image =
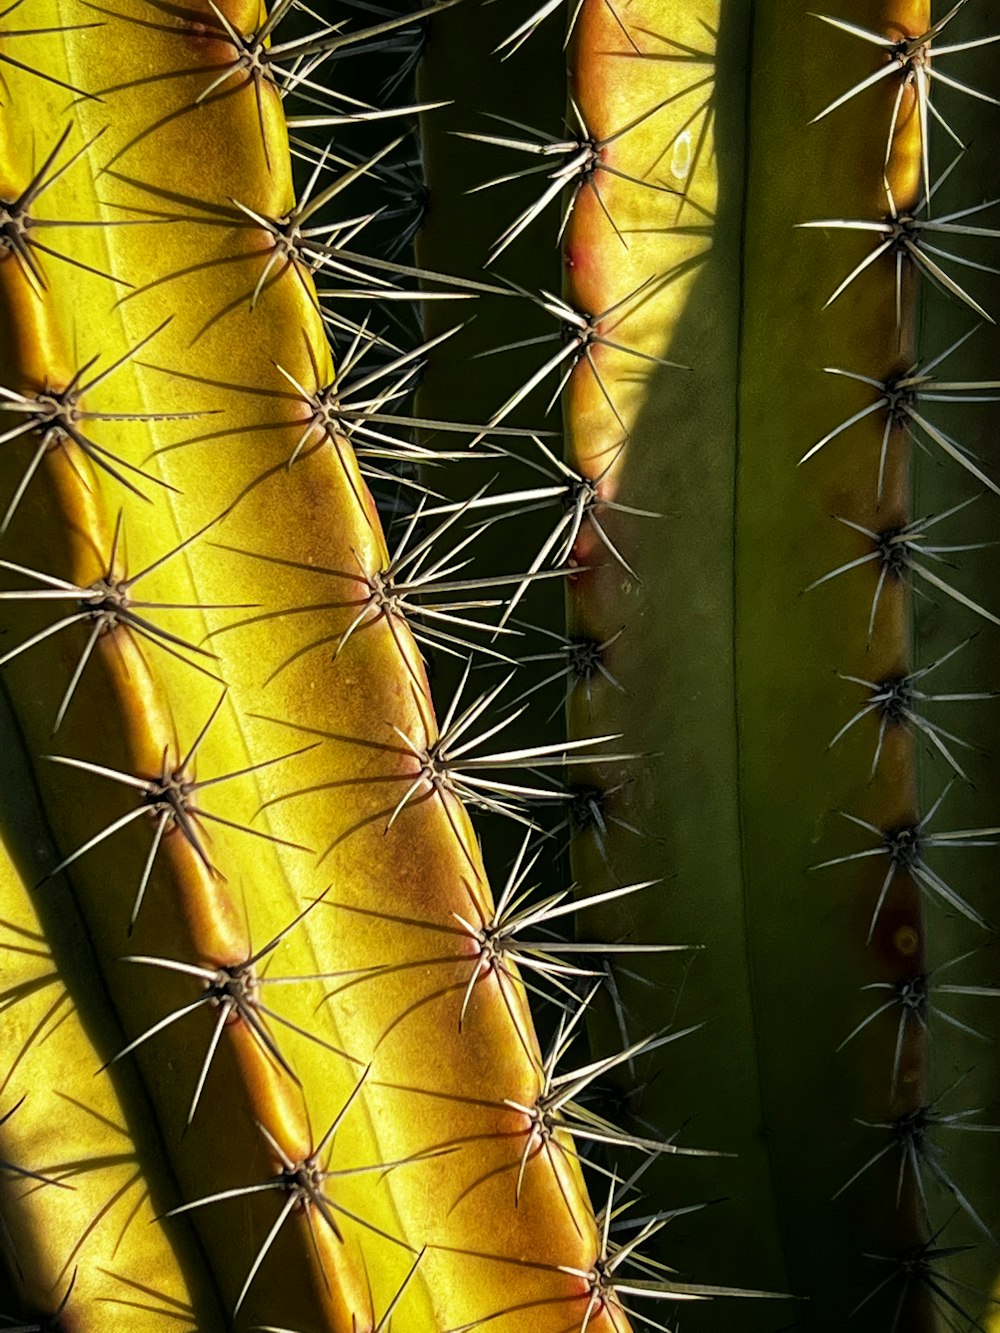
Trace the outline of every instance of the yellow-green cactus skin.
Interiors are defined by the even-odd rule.
[[[296,231],[287,126],[263,14],[251,8],[176,11],[143,4],[82,12],[85,24],[39,4],[31,20],[47,30],[16,47],[44,77],[11,67],[4,111],[7,241],[2,267],[4,310],[5,496],[16,496],[4,533],[6,685],[57,849],[42,875],[11,881],[42,909],[67,879],[95,959],[89,984],[106,989],[121,1018],[73,1061],[74,1097],[104,1124],[111,1119],[91,1090],[97,1069],[138,1068],[161,1129],[155,1198],[166,1235],[183,1226],[201,1261],[184,1289],[165,1240],[160,1278],[140,1212],[120,1234],[114,1269],[195,1327],[326,1329],[517,1327],[560,1329],[582,1309],[595,1329],[627,1328],[626,1317],[601,1297],[592,1269],[602,1242],[570,1137],[534,1125],[542,1062],[517,968],[492,965],[478,931],[492,907],[474,834],[462,804],[420,756],[437,738],[424,667],[404,618],[378,588],[387,555],[378,518],[342,428],[310,405],[334,380],[308,252]],[[64,1233],[88,1206],[78,1195],[73,1220],[50,1229],[44,1220],[16,1224],[51,1238],[31,1274],[17,1245],[13,1280],[28,1316],[53,1316],[68,1281]],[[89,1275],[78,1277],[58,1317],[72,1328],[121,1327],[121,1313]],[[33,1159],[30,1122],[14,1162],[39,1173],[60,1155],[47,1143]],[[27,1042],[21,1015],[3,1050],[16,1064]],[[72,1256],[81,1275],[105,1259],[96,1242]],[[32,1090],[9,1121],[23,1126],[37,1103]],[[31,1190],[57,1210],[60,1180]],[[23,1212],[24,1178],[4,1180]]]
[[[0,1329],[217,1333],[626,1333],[630,1330],[1000,1333],[997,1010],[1000,988],[990,951],[998,826],[996,526],[997,274],[1000,8],[988,1],[848,0],[819,15],[794,0],[450,0],[435,4],[214,0],[19,0],[0,24]]]

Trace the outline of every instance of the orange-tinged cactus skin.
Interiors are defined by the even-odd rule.
[[[914,523],[914,419],[870,410],[844,431],[844,381],[826,367],[888,385],[948,346],[918,335],[918,301],[928,273],[907,251],[872,254],[880,235],[842,229],[841,220],[923,216],[927,114],[914,81],[871,76],[889,59],[840,28],[820,37],[804,6],[756,5],[746,38],[749,110],[741,164],[715,153],[723,123],[692,125],[685,71],[665,84],[656,54],[687,37],[677,7],[652,5],[628,24],[649,39],[648,84],[632,80],[625,105],[614,61],[636,56],[604,6],[584,4],[576,30],[571,87],[597,139],[660,97],[676,95],[655,126],[623,137],[616,165],[635,178],[654,157],[666,166],[686,135],[704,133],[697,169],[684,180],[682,202],[661,208],[664,256],[652,264],[644,250],[662,236],[637,184],[612,180],[602,201],[627,235],[644,221],[626,259],[593,196],[582,193],[565,232],[573,304],[603,310],[652,271],[673,275],[618,326],[622,343],[692,364],[688,381],[658,371],[619,390],[635,396],[626,442],[593,377],[579,366],[564,395],[568,456],[614,501],[661,510],[658,526],[609,512],[607,534],[635,568],[635,579],[607,559],[573,584],[570,617],[578,632],[601,642],[626,627],[605,660],[620,689],[601,681],[571,704],[570,735],[615,731],[644,738],[655,756],[630,773],[606,769],[608,837],[579,843],[573,868],[587,890],[672,869],[679,884],[641,917],[609,908],[601,933],[680,938],[707,946],[684,976],[676,1020],[707,1023],[680,1072],[674,1051],[653,1059],[635,1110],[659,1126],[694,1116],[701,1138],[739,1155],[695,1180],[696,1164],[681,1164],[684,1186],[732,1194],[733,1202],[669,1250],[676,1262],[718,1245],[730,1282],[759,1281],[810,1300],[796,1327],[841,1328],[853,1312],[859,1326],[940,1329],[946,1302],[917,1269],[891,1268],[930,1249],[957,1200],[972,1240],[989,1233],[990,1193],[974,1189],[981,1158],[951,1150],[949,1078],[933,1065],[925,1015],[866,1024],[856,994],[897,995],[981,940],[982,897],[962,898],[929,843],[912,855],[889,840],[913,837],[955,770],[913,725],[845,726],[857,709],[857,683],[899,680],[934,661],[914,652],[914,584],[872,561],[872,538]],[[941,15],[922,3],[838,5],[833,18],[896,41],[925,34]],[[712,253],[687,273],[684,219],[714,215]],[[823,109],[865,77],[875,84],[823,117]],[[979,1286],[994,1267],[984,1245],[968,1275]],[[733,74],[721,15],[717,80]],[[992,613],[959,618],[949,648]],[[744,1248],[748,1215],[774,1219]],[[770,1328],[770,1311],[749,1311],[741,1328]],[[714,621],[701,636],[677,633],[708,613]],[[979,825],[979,845],[992,843],[996,812]],[[635,982],[622,978],[621,1003],[636,1004]],[[936,775],[937,790],[919,795],[920,773]],[[725,727],[736,747],[712,744]],[[593,538],[578,558],[593,563]],[[609,364],[606,384],[625,379]]]

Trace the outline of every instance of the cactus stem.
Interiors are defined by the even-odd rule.
[[[899,1015],[890,1089],[890,1101],[895,1100],[906,1034],[911,1022],[915,1022],[923,1033],[928,1031],[927,1017],[931,1014],[953,1027],[983,1041],[990,1040],[986,1035],[948,1014],[932,1001],[933,994],[953,994],[992,997],[1000,996],[997,988],[948,984],[935,984],[934,980],[940,973],[972,956],[977,951],[969,951],[928,971],[920,971],[903,975],[890,982],[869,983],[861,988],[862,992],[873,991],[889,992],[889,998],[860,1021],[836,1049],[841,1050],[881,1015],[898,1005]]]
[[[34,27],[27,29],[0,29],[0,65],[5,65],[74,93],[77,97],[98,101],[95,94],[88,92],[58,78],[32,64],[21,62],[2,49],[6,41],[20,37],[32,38],[44,35],[61,34],[70,31],[79,31],[102,26],[100,21],[46,27]],[[23,5],[24,0],[14,0],[0,14],[1,21]],[[0,85],[9,96],[9,89],[0,71]]]
[[[369,1318],[372,1322],[371,1329],[363,1329],[355,1322],[353,1327],[356,1333],[389,1333],[391,1318],[426,1253],[426,1246],[420,1250],[402,1283],[393,1295],[377,1323],[375,1323],[374,1300],[370,1285],[368,1291]],[[297,1333],[299,1331],[272,1325],[256,1325],[256,1333]]]
[[[545,0],[537,9],[494,48],[494,54],[502,54],[501,59],[506,60],[520,48],[546,19],[560,8],[565,0]],[[569,44],[585,0],[568,0],[572,5],[563,42],[564,50]],[[606,7],[632,49],[638,54],[640,50],[610,0],[604,0]]]
[[[78,1270],[74,1269],[64,1292],[51,1316],[36,1322],[18,1322],[7,1316],[3,1316],[5,1333],[59,1333],[61,1326],[59,1321],[67,1306],[76,1282]],[[6,1232],[1,1218],[0,1218],[0,1234]]]
[[[51,1185],[57,1188],[72,1189],[73,1187],[58,1179],[31,1169],[19,1166],[5,1159],[0,1159],[0,1170],[22,1179],[32,1180],[44,1185]],[[0,1128],[18,1111],[25,1100],[26,1093],[13,1106],[0,1116]],[[9,1239],[5,1229],[4,1234]]]
[[[676,1283],[660,1276],[663,1266],[638,1254],[639,1247],[659,1233],[678,1214],[672,1210],[661,1210],[643,1222],[637,1234],[626,1243],[619,1243],[611,1238],[611,1225],[631,1205],[615,1201],[616,1192],[622,1185],[622,1193],[631,1182],[623,1182],[613,1173],[607,1203],[598,1218],[601,1228],[601,1248],[589,1270],[560,1265],[558,1270],[581,1279],[587,1284],[588,1304],[580,1326],[580,1333],[585,1333],[593,1314],[607,1310],[613,1317],[616,1310],[660,1333],[670,1333],[670,1329],[657,1321],[625,1304],[624,1297],[658,1301],[699,1301],[715,1296],[736,1296],[769,1299],[784,1299],[779,1293]],[[618,1270],[629,1262],[637,1271],[636,1275],[618,1275]]]
[[[459,1022],[461,1028],[476,984],[489,973],[501,973],[511,985],[524,984],[528,990],[565,1008],[568,999],[576,999],[576,992],[562,978],[582,978],[603,977],[605,973],[566,962],[560,955],[567,954],[661,953],[687,950],[686,945],[650,945],[569,943],[559,940],[518,939],[518,932],[534,927],[544,929],[547,923],[606,901],[623,897],[650,887],[655,881],[634,884],[565,904],[564,899],[571,890],[564,890],[537,904],[517,910],[527,894],[512,898],[537,860],[540,849],[526,866],[521,865],[533,832],[529,827],[491,919],[476,927],[457,912],[451,913],[476,946],[475,964],[463,999]],[[551,984],[567,998],[551,994],[524,980],[525,972],[533,972]],[[517,966],[517,972],[511,971],[511,963]]]
[[[119,300],[119,305],[164,284],[182,279],[211,268],[263,258],[260,272],[253,284],[226,302],[193,333],[189,343],[191,348],[226,317],[247,306],[252,314],[257,308],[262,294],[277,286],[289,272],[293,273],[310,305],[321,315],[318,300],[308,276],[317,258],[313,248],[320,245],[299,234],[294,213],[277,217],[266,217],[233,198],[231,211],[212,205],[210,225],[222,224],[236,228],[250,228],[254,240],[247,249],[186,265],[160,276],[141,287],[135,288]],[[331,229],[354,226],[358,219],[331,224]],[[256,240],[261,233],[268,244],[262,250]],[[188,202],[197,208],[200,202],[191,198]],[[195,219],[203,225],[209,219]],[[190,214],[184,220],[191,221]]]
[[[126,293],[116,304],[120,305],[161,286],[211,269],[263,259],[262,271],[253,283],[212,315],[191,337],[192,346],[225,316],[247,305],[255,311],[263,292],[272,290],[290,270],[294,272],[308,305],[322,316],[321,300],[328,298],[387,299],[403,300],[466,299],[476,294],[510,295],[508,288],[426,270],[346,249],[347,245],[376,215],[369,213],[337,220],[317,228],[303,229],[301,223],[348,184],[363,176],[368,166],[376,164],[391,144],[326,188],[312,201],[307,194],[287,213],[262,212],[230,196],[228,204],[202,201],[196,196],[165,191],[147,182],[104,167],[104,173],[141,194],[174,205],[182,202],[191,212],[166,212],[159,209],[128,207],[149,215],[143,221],[224,228],[248,234],[248,247],[164,272]],[[444,284],[447,291],[401,290],[368,271]],[[341,273],[355,285],[349,289],[315,289],[313,280],[318,273]],[[408,354],[410,360],[420,354],[419,349]]]
[[[35,218],[29,211],[34,203],[87,153],[105,131],[99,131],[55,170],[55,163],[73,128],[71,121],[63,130],[36,173],[20,193],[12,198],[0,197],[0,254],[5,253],[14,257],[35,295],[39,297],[47,290],[47,284],[39,261],[33,251],[38,251],[119,285],[130,286],[125,280],[93,267],[70,255],[63,254],[40,242],[33,234],[39,228],[83,227],[113,225],[91,220],[63,221]]]
[[[561,712],[577,688],[584,688],[588,708],[591,702],[592,686],[599,674],[615,690],[624,691],[623,685],[611,672],[605,660],[606,650],[619,640],[625,631],[624,626],[602,642],[586,636],[566,636],[544,627],[534,627],[546,636],[559,641],[559,648],[552,652],[523,655],[520,660],[524,662],[558,662],[563,664],[559,669],[531,686],[510,702],[514,705],[552,683],[565,679],[567,683],[563,694],[547,720],[550,721]]]
[[[350,372],[376,344],[365,332],[365,341],[361,343],[362,330],[358,329],[347,353],[341,359],[337,376],[311,392],[280,365],[276,367],[297,393],[287,396],[311,412],[311,420],[297,443],[289,463],[290,467],[315,429],[338,446],[341,439],[349,440],[363,458],[367,449],[371,456],[431,462],[445,460],[453,461],[478,455],[427,449],[409,440],[388,434],[381,427],[388,425],[420,430],[480,434],[483,427],[451,421],[441,421],[382,412],[380,408],[407,393],[425,355],[464,327],[457,325],[351,381]],[[502,428],[496,434],[519,437],[530,434],[525,428]],[[247,386],[230,386],[245,392],[260,392]],[[401,478],[393,472],[392,480],[397,483]],[[368,389],[369,396],[357,397]]]
[[[604,973],[570,965],[552,954],[684,951],[688,945],[594,945],[558,941],[518,940],[517,932],[593,905],[610,897],[620,897],[650,887],[649,883],[631,885],[582,901],[560,906],[569,889],[534,908],[517,909],[523,898],[510,901],[510,889],[519,887],[537,857],[521,870],[521,862],[532,836],[529,828],[498,906],[488,919],[474,895],[468,897],[482,924],[476,925],[456,910],[451,913],[458,926],[384,914],[333,901],[327,904],[337,909],[375,919],[394,921],[468,942],[456,952],[411,959],[404,963],[379,965],[344,973],[352,979],[324,998],[328,999],[363,981],[383,979],[394,972],[415,968],[471,966],[468,981],[458,981],[417,1001],[421,1005],[453,991],[463,991],[457,1026],[462,1030],[478,984],[493,976],[502,989],[509,986],[513,995],[522,987],[564,1010],[578,996],[561,977],[604,977]],[[524,980],[524,971],[534,971],[554,986],[554,993]],[[380,1038],[380,1043],[413,1008],[408,1009],[392,1020]]]
[[[436,11],[450,7],[458,0],[442,0],[424,10],[344,35],[340,25],[326,25],[309,34],[282,43],[274,40],[279,23],[296,7],[293,0],[280,0],[260,23],[245,33],[233,23],[213,0],[207,0],[218,26],[214,33],[206,33],[206,23],[164,30],[189,42],[211,38],[230,48],[231,56],[215,64],[207,64],[201,72],[215,75],[190,103],[177,108],[126,142],[111,160],[112,164],[150,135],[179,117],[207,104],[253,89],[265,163],[270,174],[271,167],[264,97],[283,96],[297,89],[350,105],[348,114],[317,119],[309,117],[290,118],[289,124],[333,124],[383,118],[414,110],[410,108],[382,111],[332,90],[308,77],[338,49],[366,41],[412,23]],[[105,87],[90,95],[100,98],[148,83],[189,77],[193,69],[189,65]],[[147,20],[92,4],[92,8],[141,27]],[[224,87],[235,75],[240,81],[232,87]],[[292,61],[292,68],[283,68],[282,61]]]
[[[531,1106],[506,1098],[502,1104],[528,1118],[528,1138],[521,1159],[517,1191],[519,1197],[526,1160],[542,1148],[565,1150],[559,1136],[568,1137],[576,1149],[577,1141],[627,1148],[650,1154],[662,1153],[693,1157],[726,1156],[713,1150],[681,1147],[669,1140],[647,1138],[629,1134],[578,1101],[579,1096],[613,1069],[691,1034],[696,1027],[648,1036],[609,1056],[558,1074],[555,1069],[578,1034],[578,1024],[602,985],[599,981],[581,1001],[568,1021],[563,1015],[543,1068],[542,1087]],[[592,1162],[593,1169],[606,1176],[615,1175],[597,1162]]]
[[[870,983],[862,987],[862,991],[877,990],[890,992],[890,998],[878,1006],[857,1024],[836,1048],[838,1052],[842,1050],[874,1021],[897,1005],[900,1009],[890,1084],[890,1102],[894,1101],[896,1096],[903,1049],[910,1022],[915,1021],[922,1032],[927,1030],[926,1021],[927,1014],[932,1011],[940,1015],[940,1011],[930,1004],[930,973],[920,971],[897,978],[891,982]]]
[[[895,1271],[876,1285],[851,1312],[852,1317],[887,1287],[897,1278],[902,1278],[901,1288],[889,1333],[898,1333],[902,1313],[908,1303],[907,1299],[914,1285],[925,1287],[938,1299],[945,1323],[953,1322],[950,1313],[956,1313],[979,1333],[987,1333],[985,1327],[974,1318],[942,1284],[976,1295],[978,1304],[1000,1304],[986,1292],[935,1270],[933,1265],[937,1261],[945,1261],[976,1249],[973,1245],[942,1247],[936,1245],[936,1241],[953,1219],[954,1214],[926,1242],[909,1248],[896,1256],[866,1253],[863,1257],[892,1265]]]
[[[391,1299],[377,1323],[375,1324],[374,1301],[369,1285],[369,1318],[372,1322],[370,1330],[366,1327],[363,1333],[387,1333],[391,1327],[390,1322],[394,1311],[398,1305],[426,1252],[426,1246],[418,1254],[405,1278]],[[256,1333],[296,1333],[298,1331],[272,1325],[261,1325],[256,1327]],[[362,1333],[361,1327],[355,1321],[354,1328],[357,1333]]]
[[[607,842],[609,824],[613,824],[638,837],[645,837],[644,831],[609,811],[609,801],[624,790],[628,783],[624,782],[605,788],[589,785],[568,785],[565,793],[569,806],[566,819],[551,830],[552,837],[564,828],[569,829],[571,842],[586,832],[591,832],[598,851],[606,867],[612,871]]]
[[[409,804],[417,804],[435,794],[441,798],[449,821],[453,820],[452,802],[468,804],[534,827],[534,821],[524,808],[528,801],[566,801],[568,791],[562,786],[536,787],[478,775],[482,770],[515,770],[633,760],[637,754],[594,754],[589,748],[621,738],[614,734],[480,755],[468,753],[514,721],[524,710],[515,710],[472,739],[463,739],[513,677],[513,672],[479,696],[461,712],[457,712],[472,664],[470,657],[435,740],[420,742],[394,724],[389,724],[403,745],[323,732],[274,717],[263,720],[344,743],[359,745],[417,762],[418,769],[359,778],[363,782],[407,782],[407,789],[394,805],[369,818],[388,816],[388,831]],[[286,792],[263,803],[262,809],[329,786],[344,785],[342,777],[333,783]],[[321,861],[330,853],[334,844],[321,855]]]
[[[488,609],[502,604],[499,599],[437,600],[455,593],[474,593],[523,581],[565,575],[563,570],[456,580],[445,577],[462,567],[450,563],[479,533],[473,532],[445,554],[433,556],[433,562],[427,569],[421,568],[434,542],[460,515],[459,511],[409,550],[405,549],[423,512],[422,504],[410,517],[405,532],[390,560],[374,573],[352,573],[324,566],[291,561],[247,549],[212,543],[235,554],[358,585],[358,596],[283,609],[240,620],[210,632],[209,637],[275,618],[339,609],[358,608],[345,630],[307,642],[271,670],[264,683],[268,683],[306,654],[331,643],[335,644],[332,660],[336,661],[354,634],[385,619],[394,635],[404,625],[418,642],[461,659],[477,652],[511,665],[512,659],[497,650],[456,635],[455,628],[481,632],[515,634],[519,631],[482,623],[456,611]],[[414,677],[414,684],[419,690],[421,682]]]
[[[521,584],[507,603],[499,624],[505,626],[543,564],[549,559],[555,567],[566,567],[577,545],[583,526],[587,526],[616,563],[633,579],[641,581],[598,518],[602,509],[644,518],[661,518],[661,513],[623,504],[601,494],[601,487],[610,474],[624,448],[624,443],[614,450],[606,466],[593,477],[573,468],[534,435],[532,440],[543,454],[543,461],[523,460],[535,471],[550,479],[553,484],[498,494],[479,494],[462,503],[437,506],[427,510],[428,515],[503,506],[503,513],[482,523],[481,530],[511,516],[518,516],[547,507],[553,502],[563,511],[555,526],[546,536]],[[497,449],[499,453],[514,457],[507,450]],[[581,572],[581,565],[575,564],[575,572]]]
[[[578,752],[621,738],[614,734],[479,755],[469,753],[511,724],[523,709],[506,716],[472,739],[463,739],[514,677],[512,673],[484,692],[459,714],[458,709],[471,667],[470,658],[443,720],[438,738],[423,746],[393,724],[393,729],[421,768],[394,811],[389,826],[426,783],[437,792],[446,792],[459,801],[530,824],[532,820],[519,808],[528,800],[562,799],[562,792],[476,775],[482,770],[505,769],[530,769],[636,758],[632,755],[597,755]]]

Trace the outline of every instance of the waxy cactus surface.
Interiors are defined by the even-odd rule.
[[[997,1017],[1000,981],[990,946],[1000,825],[997,713],[998,170],[1000,7],[985,0],[845,0],[830,14],[780,0],[514,0],[368,4],[19,0],[0,23],[0,1329],[382,1333],[621,1333],[631,1330],[1000,1331]]]

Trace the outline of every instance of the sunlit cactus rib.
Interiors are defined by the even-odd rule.
[[[75,622],[55,635],[52,600],[10,597],[6,622],[25,648],[7,666],[61,848],[77,883],[127,1028],[121,1061],[137,1057],[162,1113],[181,1188],[172,1216],[191,1215],[216,1268],[224,1304],[243,1323],[366,1330],[398,1318],[409,1328],[563,1328],[578,1317],[594,1333],[628,1326],[595,1292],[589,1275],[601,1242],[573,1153],[532,1155],[517,1204],[511,1174],[532,1131],[528,1114],[476,1104],[488,1094],[531,1108],[541,1086],[541,1060],[517,971],[482,974],[460,1025],[461,998],[481,964],[481,945],[454,927],[453,913],[486,921],[492,908],[473,832],[457,798],[429,787],[388,822],[421,769],[398,739],[436,736],[423,665],[405,623],[375,607],[334,660],[336,640],[358,614],[357,572],[375,574],[387,559],[377,517],[348,446],[318,434],[289,465],[308,418],[287,403],[289,382],[320,390],[333,373],[309,268],[329,258],[330,238],[278,237],[293,202],[282,109],[271,75],[249,75],[238,59],[238,34],[261,30],[255,13],[175,17],[139,4],[114,8],[98,32],[65,30],[56,78],[85,82],[101,95],[74,105],[73,148],[88,146],[45,194],[50,215],[101,224],[72,230],[74,267],[46,258],[42,282],[9,258],[9,390],[20,395],[69,380],[71,363],[123,363],[86,398],[105,455],[54,439],[24,489],[4,542],[11,590],[79,591],[107,574],[120,511],[120,573],[147,570],[142,598],[171,635],[140,639],[126,621],[98,635],[65,709],[66,687],[94,625]],[[451,930],[452,981],[421,968],[427,924]],[[39,122],[53,119],[56,82],[16,91]],[[304,569],[322,559],[342,593],[323,602]],[[16,490],[32,439],[6,457],[5,494]],[[241,966],[262,951],[260,992],[241,992]],[[344,932],[344,906],[375,913],[365,932]],[[276,1022],[249,1021],[283,978]]]
[[[230,823],[235,847],[242,838],[257,844],[254,830],[240,828],[251,816],[231,804],[199,814],[201,781],[227,777],[233,766],[217,774],[196,740],[201,727],[216,721],[208,707],[196,732],[175,724],[163,686],[128,628],[110,628],[91,643],[93,617],[50,634],[65,610],[52,601],[9,601],[6,625],[21,651],[6,666],[8,684],[35,760],[37,780],[63,855],[46,870],[71,865],[79,901],[132,1049],[140,1036],[146,1081],[163,1118],[163,1136],[185,1193],[230,1189],[260,1154],[259,1119],[296,1158],[307,1154],[310,1136],[298,1081],[249,1024],[233,1024],[217,1056],[209,1057],[223,1033],[204,1021],[200,1041],[179,1025],[171,1049],[166,1020],[189,1006],[201,987],[166,967],[143,974],[121,962],[126,953],[218,966],[238,963],[250,953],[238,887],[245,873],[221,845]],[[94,467],[74,443],[53,440],[8,528],[8,549],[20,556],[17,565],[88,588],[104,575],[115,538]],[[66,383],[66,336],[21,269],[9,261],[0,272],[7,304],[8,374],[20,393],[37,393]],[[318,1305],[334,1327],[347,1327],[368,1297],[360,1265],[338,1254],[338,1282],[328,1287],[302,1250],[294,1306],[301,1319]],[[203,1227],[226,1304],[242,1303],[253,1247],[233,1245],[228,1227]],[[224,1070],[227,1114],[214,1118],[202,1111],[197,1133],[182,1135],[203,1078],[218,1096]],[[270,1210],[255,1199],[244,1211],[258,1245],[268,1233]],[[34,442],[3,454],[7,493]],[[274,1312],[272,1302],[248,1303],[261,1319]],[[343,1054],[332,1053],[323,1047],[335,1068],[351,1068]],[[66,708],[66,682],[78,680]],[[255,914],[251,931],[261,930],[263,914]],[[179,784],[189,779],[197,784],[189,794]],[[222,685],[205,683],[218,700]],[[124,1042],[106,1058],[122,1058]],[[202,680],[186,661],[177,666]],[[303,971],[317,971],[311,957]],[[62,711],[56,741],[52,729]]]

